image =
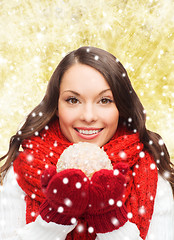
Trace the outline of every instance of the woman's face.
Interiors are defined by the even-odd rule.
[[[60,94],[58,102],[58,110],[57,114],[59,118],[60,127],[63,134],[69,141],[74,143],[83,142],[88,142],[97,144],[100,148],[102,146],[110,140],[114,134],[117,128],[119,116],[119,113],[113,98],[112,92],[107,82],[101,73],[95,69],[87,65],[77,63],[70,67],[65,73],[62,78],[60,86]]]

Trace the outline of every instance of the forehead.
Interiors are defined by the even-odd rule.
[[[83,64],[81,64],[77,63],[70,67],[64,74],[61,81],[60,87],[60,91],[67,88],[80,89],[86,89],[86,91],[94,88],[102,91],[105,88],[110,88],[108,83],[102,74],[94,68],[93,68],[90,66]]]

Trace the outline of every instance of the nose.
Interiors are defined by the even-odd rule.
[[[88,103],[90,104],[86,104],[85,107],[83,104],[81,115],[81,120],[86,122],[88,123],[95,122],[97,119],[97,112],[95,108],[92,103]]]

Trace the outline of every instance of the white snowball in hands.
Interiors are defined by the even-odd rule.
[[[102,169],[113,169],[111,162],[107,155],[105,151],[95,144],[84,142],[78,142],[80,143],[75,143],[64,150],[59,159],[57,165],[57,172],[59,172],[66,169],[72,169],[70,168],[80,169],[85,173],[87,177],[91,178],[94,173]]]

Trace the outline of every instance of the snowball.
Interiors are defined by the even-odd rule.
[[[75,143],[64,150],[59,159],[57,165],[57,172],[59,172],[66,169],[70,169],[74,168],[77,169],[81,169],[87,176],[87,177],[91,178],[93,174],[101,169],[109,169],[109,170],[113,169],[111,162],[108,156],[104,150],[95,144],[84,142],[78,142],[80,143]],[[76,184],[76,188],[78,186],[77,182]]]

